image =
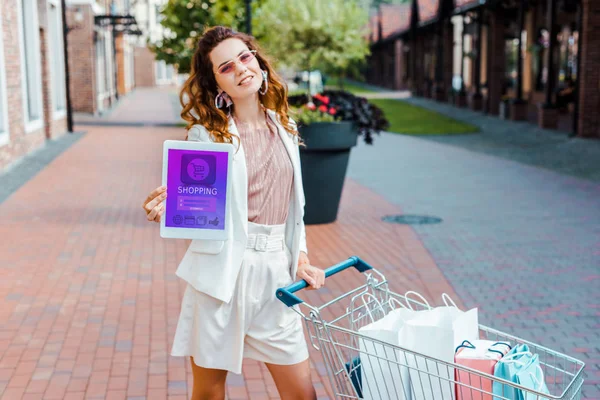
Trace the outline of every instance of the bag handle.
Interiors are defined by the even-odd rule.
[[[476,349],[476,348],[470,341],[466,340],[465,340],[458,346],[457,346],[455,350],[455,354],[457,353],[459,349],[464,348]]]
[[[442,295],[442,299],[445,305],[449,307],[451,306],[456,308],[458,309],[457,305],[447,293],[443,293]],[[447,303],[449,302],[450,304]]]
[[[518,352],[505,356],[501,359],[498,361],[500,362],[508,364],[518,364],[522,366],[528,365],[532,360],[534,356],[530,351],[521,351],[523,352]],[[519,356],[523,356],[524,355],[529,355],[531,358],[527,361],[529,362],[524,362],[519,360],[515,360],[515,358]]]
[[[505,353],[503,353],[500,351],[492,348],[497,345],[504,345],[508,347],[509,351],[512,350],[512,346],[510,344],[503,342],[497,342],[493,344],[488,348],[488,352],[498,353],[499,354],[503,357],[505,356]]]
[[[508,347],[510,351],[511,349],[512,351],[512,347],[509,343],[503,342],[499,342],[501,341],[497,342],[496,342],[491,345],[490,348],[495,346],[498,345],[504,345]]]
[[[389,304],[391,309],[394,310],[395,310],[395,307],[392,307],[393,302],[397,303],[400,307],[400,308],[409,309],[407,306],[394,297],[392,297],[388,300],[388,304]]]
[[[503,345],[508,346],[509,350],[513,350],[509,343],[501,342],[497,342],[493,344],[487,349],[488,352],[492,352],[500,354],[502,358],[503,356],[504,358],[505,354],[498,350],[493,349],[494,346],[499,345]],[[460,344],[462,345],[457,346],[455,350],[455,354],[457,353],[460,348],[465,348],[476,349],[476,348],[470,341],[466,340],[465,340]]]
[[[423,303],[428,307],[426,308],[431,309],[431,307],[427,300],[420,294],[418,292],[412,291],[407,291],[404,296],[407,300],[407,305],[409,309],[415,311],[412,307],[412,306],[408,300],[408,296],[411,294],[414,295],[423,301]]]
[[[543,388],[545,379],[544,377],[544,373],[540,365],[538,363],[536,366],[536,371],[540,371],[539,372],[542,378],[538,380],[537,376],[534,374],[530,372],[530,376],[535,383],[538,384],[538,388],[534,390],[540,392]]]

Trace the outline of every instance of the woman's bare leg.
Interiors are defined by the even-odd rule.
[[[279,393],[282,400],[316,400],[316,393],[312,383],[309,360],[308,359],[300,363],[292,365],[284,365],[266,364],[266,365],[274,380]]]
[[[209,369],[197,366],[191,356],[191,361],[193,376],[193,390],[191,400],[225,400],[225,384],[228,371],[215,369]]]

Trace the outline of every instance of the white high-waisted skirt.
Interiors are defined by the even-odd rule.
[[[248,358],[272,364],[285,365],[298,364],[309,357],[300,315],[277,299],[275,295],[276,289],[292,283],[291,268],[292,259],[291,252],[285,243],[285,225],[264,225],[248,222],[248,243],[232,300],[226,303],[200,292],[188,285],[183,297],[181,311],[171,352],[172,356],[192,356],[196,365],[206,368],[226,370],[241,374],[243,358]]]

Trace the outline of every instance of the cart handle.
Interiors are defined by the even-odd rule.
[[[292,293],[294,293],[303,289],[309,286],[305,280],[301,280],[291,284],[286,287],[277,289],[276,293],[276,297],[286,305],[289,307],[302,303],[304,301]],[[325,279],[351,267],[353,267],[362,273],[373,269],[373,267],[363,261],[359,257],[353,256],[344,261],[325,269]]]

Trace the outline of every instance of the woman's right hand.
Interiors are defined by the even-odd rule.
[[[152,191],[148,197],[147,197],[142,206],[146,213],[148,221],[160,222],[161,217],[164,213],[165,206],[164,201],[167,197],[166,188],[165,186],[160,186]]]

